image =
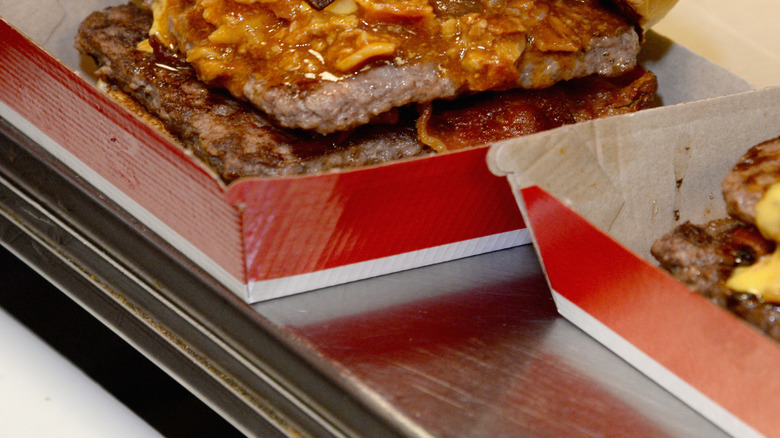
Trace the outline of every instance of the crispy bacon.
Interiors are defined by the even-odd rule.
[[[484,93],[453,101],[437,101],[431,104],[422,105],[421,116],[417,122],[418,134],[421,141],[439,152],[464,148],[534,133],[567,124],[637,111],[648,107],[652,104],[657,88],[657,79],[653,73],[638,67],[634,70],[617,78],[606,78],[595,76],[573,80],[540,90],[513,90],[500,93]]]

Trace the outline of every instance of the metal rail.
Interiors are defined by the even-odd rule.
[[[4,120],[0,118],[0,242],[22,259],[247,435],[270,436],[397,436],[413,434],[415,428],[367,406],[372,404],[358,389],[345,387],[345,381],[311,356],[240,300],[65,167]]]

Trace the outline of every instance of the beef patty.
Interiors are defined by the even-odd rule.
[[[755,227],[730,218],[725,218],[712,221],[704,225],[696,225],[686,221],[655,242],[651,248],[651,253],[659,262],[662,268],[693,290],[723,305],[727,297],[732,294],[725,286],[726,281],[737,266],[744,266],[752,264],[762,255],[768,254],[773,249],[773,245],[765,239]]]
[[[780,137],[759,144],[751,148],[747,153],[743,155],[731,171],[725,178],[722,185],[723,192],[728,214],[747,223],[755,224],[756,205],[768,188],[775,183],[780,181]]]
[[[301,0],[265,0],[260,3],[234,0],[164,0],[155,7],[155,37],[185,53],[202,81],[228,89],[232,94],[257,106],[282,126],[315,130],[323,134],[348,129],[364,124],[392,108],[471,92],[518,87],[537,90],[564,80],[596,74],[615,77],[635,67],[640,37],[632,24],[598,0],[531,0],[527,1],[423,0],[340,0],[319,12]]]
[[[312,173],[333,169],[355,167],[421,155],[430,151],[417,140],[413,120],[397,126],[374,126],[359,129],[346,138],[340,134],[326,136],[282,129],[275,126],[257,109],[232,97],[209,88],[172,54],[163,57],[135,49],[137,44],[146,39],[152,22],[152,13],[128,3],[91,14],[81,25],[76,40],[76,49],[94,58],[100,67],[95,75],[135,98],[148,112],[161,120],[166,129],[198,158],[210,166],[226,182],[245,176],[277,176]]]
[[[686,222],[655,242],[651,250],[652,255],[659,261],[661,267],[676,279],[721,307],[728,310],[756,327],[774,339],[780,341],[780,306],[772,303],[765,302],[753,294],[734,292],[725,287],[725,283],[736,267],[751,265],[761,256],[771,253],[776,245],[764,238],[755,227],[730,218],[726,218],[713,221],[704,225],[696,225]]]

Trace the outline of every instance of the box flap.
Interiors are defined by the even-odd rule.
[[[668,107],[657,108],[629,115],[591,121],[565,129],[545,132],[496,144],[491,149],[488,156],[489,166],[494,173],[507,175],[514,190],[536,184],[560,199],[570,203],[574,210],[639,254],[648,255],[649,246],[657,237],[666,233],[678,222],[686,220],[701,223],[724,215],[725,210],[720,192],[721,180],[738,158],[752,145],[780,135],[780,86],[766,89]],[[604,172],[625,202],[617,218],[606,226],[603,218],[614,210],[614,193],[608,190],[594,192],[602,201],[582,197],[583,186],[594,184],[592,175]],[[578,162],[574,160],[547,161],[528,155],[528,151],[539,149],[571,151],[589,150],[596,160]],[[563,184],[558,180],[562,175],[573,181]]]

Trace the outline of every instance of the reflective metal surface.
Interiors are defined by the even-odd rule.
[[[37,270],[70,297],[189,389],[243,432],[257,436],[397,436],[406,434],[404,424],[365,405],[354,392],[348,391],[342,377],[322,363],[304,359],[308,353],[240,300],[147,230],[136,221],[0,118],[0,244]]]
[[[532,247],[526,246],[253,305],[256,310],[288,331],[351,378],[374,391],[400,415],[407,416],[436,437],[579,436],[715,437],[726,435],[557,314]]]
[[[432,436],[443,437],[590,436],[715,437],[723,435],[718,429],[557,315],[530,245],[247,306],[180,255],[0,119],[0,243],[36,269],[68,295],[249,436]]]

